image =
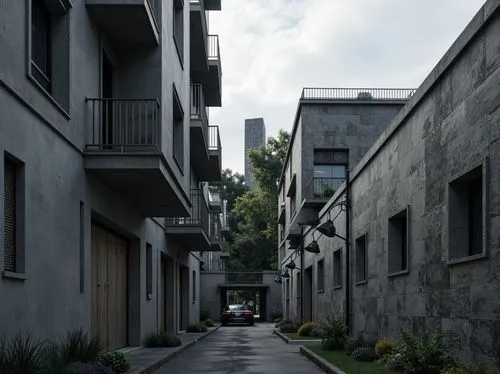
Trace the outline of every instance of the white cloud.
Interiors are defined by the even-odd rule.
[[[223,78],[223,107],[210,109],[211,123],[220,125],[223,150],[223,166],[243,173],[244,143],[244,118],[264,117],[268,136],[276,135],[280,127],[290,131],[302,87],[418,87],[483,4],[483,0],[354,0],[222,0],[222,11],[210,13],[210,33],[219,33]]]

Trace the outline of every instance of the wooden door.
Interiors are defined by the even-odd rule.
[[[99,336],[106,349],[111,350],[123,347],[127,345],[128,320],[127,315],[128,304],[127,295],[127,251],[128,247],[126,239],[108,230],[92,224],[92,331]]]

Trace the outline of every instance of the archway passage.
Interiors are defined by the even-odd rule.
[[[220,310],[222,311],[227,305],[236,304],[245,304],[252,307],[256,321],[268,321],[267,300],[267,286],[249,286],[239,285],[237,286],[220,286]]]

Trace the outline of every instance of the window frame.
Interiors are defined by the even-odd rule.
[[[387,255],[388,277],[391,277],[408,274],[410,269],[410,207],[408,204],[405,208],[392,215],[388,218],[387,239]],[[406,267],[402,269],[401,265],[396,271],[392,268],[391,264],[393,260],[391,259],[394,254],[395,249],[393,240],[394,240],[393,230],[399,230],[399,227],[395,227],[397,221],[402,221],[403,219],[406,223],[404,229],[404,253],[401,252],[400,266],[404,258]],[[403,248],[397,248],[400,250]]]
[[[148,242],[146,242],[146,277],[146,299],[150,301],[153,297],[153,249],[152,245]]]
[[[185,26],[184,19],[184,0],[174,0],[172,7],[173,12],[172,17],[172,32],[173,38],[180,64],[182,70],[184,70],[184,53],[185,55],[184,46],[184,30]],[[181,21],[182,19],[180,31],[177,29],[178,25],[177,25],[180,16]],[[178,36],[178,30],[180,33]]]
[[[323,257],[322,259],[318,260],[316,264],[316,289],[317,293],[321,293],[325,292],[325,275],[324,268],[325,268],[324,264],[325,262]],[[321,289],[320,286],[320,279],[321,281]],[[320,271],[321,268],[321,273]]]
[[[333,289],[335,290],[340,289],[343,287],[342,276],[343,272],[342,259],[342,247],[340,247],[333,252]]]
[[[173,84],[173,102],[172,125],[172,155],[175,162],[176,163],[181,174],[184,175],[184,165],[185,159],[184,154],[185,150],[184,143],[184,133],[185,129],[184,122],[185,117],[181,102],[178,93],[176,89],[175,84]]]
[[[448,194],[447,203],[447,211],[448,215],[447,220],[448,227],[447,244],[447,264],[452,265],[489,258],[488,250],[489,246],[488,223],[489,189],[488,191],[489,177],[489,159],[487,155],[477,163],[472,165],[464,171],[453,176],[449,180],[447,184],[447,190]],[[460,238],[456,238],[456,235],[451,236],[452,231],[456,232],[456,225],[452,224],[452,220],[456,220],[458,215],[465,213],[455,206],[461,203],[457,200],[457,195],[463,195],[458,198],[463,202],[464,191],[460,191],[460,185],[467,184],[467,191],[469,185],[480,180],[481,182],[481,196],[482,200],[481,215],[482,222],[481,229],[482,240],[481,247],[481,252],[470,254],[469,239],[469,232]],[[451,249],[455,249],[459,246],[461,254],[458,253],[452,254]],[[473,176],[474,173],[481,173],[477,178]],[[471,228],[467,224],[467,231]],[[467,208],[467,217],[470,213]],[[468,196],[467,197],[467,204],[469,203]]]
[[[368,279],[368,249],[367,234],[366,232],[356,238],[354,243],[355,247],[355,285],[362,285],[367,283]],[[364,244],[362,249],[363,251],[363,265],[364,269],[363,274],[363,279],[358,279],[359,270],[360,262],[360,248],[358,244],[362,241]]]

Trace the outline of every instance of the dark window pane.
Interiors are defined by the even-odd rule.
[[[469,215],[468,219],[469,225],[469,255],[479,254],[482,253],[482,186],[481,179],[477,179],[469,185],[469,194],[468,198],[469,202]]]
[[[32,41],[31,50],[33,65],[32,73],[34,78],[46,89],[50,92],[51,68],[51,55],[50,28],[51,18],[50,13],[44,4],[39,0],[32,0],[32,10],[31,31]]]

